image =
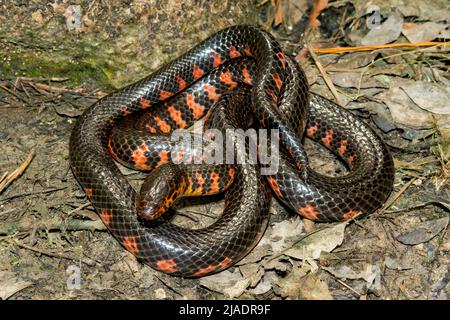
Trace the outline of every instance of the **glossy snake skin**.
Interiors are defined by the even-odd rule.
[[[140,260],[161,271],[182,277],[197,277],[220,271],[237,262],[248,253],[259,240],[267,225],[269,200],[268,185],[274,194],[289,207],[307,218],[319,221],[346,220],[359,214],[372,212],[384,202],[392,189],[394,169],[391,156],[378,136],[364,123],[327,99],[314,95],[310,99],[306,79],[301,69],[286,56],[270,34],[251,26],[234,26],[216,33],[180,57],[144,79],[111,94],[98,101],[81,116],[73,130],[70,141],[70,161],[74,173],[108,229],[122,244]],[[178,128],[185,128],[204,116],[213,107],[211,126],[220,123],[218,116],[229,112],[229,117],[239,113],[237,105],[247,105],[254,126],[279,130],[280,143],[283,151],[278,172],[262,179],[258,165],[237,165],[233,166],[177,168],[169,163],[167,144],[146,144],[143,135],[131,135],[130,130],[115,130],[122,122],[140,116],[140,131],[144,130],[161,140],[159,134],[167,134]],[[162,218],[145,223],[137,214],[137,205],[144,196],[138,196],[114,163],[110,154],[137,169],[146,170],[159,166],[155,171],[165,177],[180,177],[180,171],[191,170],[177,183],[175,178],[159,190],[155,172],[145,191],[159,197],[158,190],[168,193],[162,198],[169,201],[173,191],[202,194],[225,190],[225,206],[223,215],[211,226],[198,230],[188,230],[174,225]],[[303,134],[317,141],[341,157],[350,169],[349,175],[334,178],[323,176],[311,170],[301,144]],[[250,96],[240,93],[233,98],[234,90],[249,86]],[[218,127],[246,125],[242,119],[233,123],[223,122]],[[178,189],[184,180],[184,191]],[[147,110],[149,115],[140,115]]]

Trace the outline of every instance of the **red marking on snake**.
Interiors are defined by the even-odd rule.
[[[86,195],[90,198],[92,198],[93,194],[93,190],[90,188],[85,188],[84,191]]]
[[[157,164],[156,167],[158,167],[169,162],[169,155],[168,151],[164,150],[163,150],[159,153],[159,157],[160,159]]]
[[[326,135],[322,140],[322,141],[325,146],[330,149],[331,147],[331,143],[333,140],[333,130],[328,130],[326,131]]]
[[[212,272],[216,270],[216,267],[212,265],[207,266],[209,267],[204,268],[200,268],[195,274],[195,276],[199,276],[197,277],[203,276]]]
[[[197,172],[195,173],[196,179],[199,185],[200,191],[201,193],[201,190],[204,184],[204,180],[201,174],[202,173]]]
[[[252,57],[253,55],[253,53],[251,51],[250,46],[246,45],[244,49],[245,54],[248,56]]]
[[[230,58],[236,58],[241,56],[241,53],[237,50],[236,49],[234,46],[230,46],[229,53]]]
[[[316,220],[318,215],[317,211],[316,210],[311,204],[307,204],[305,207],[301,208],[299,208],[298,213],[303,216],[311,220]]]
[[[306,130],[308,131],[306,132],[308,137],[313,138],[315,133],[317,132],[318,128],[317,126],[312,126]]]
[[[273,79],[279,91],[280,90],[281,90],[282,85],[282,81],[279,74],[277,73],[276,73],[272,75],[272,79]]]
[[[355,155],[351,155],[348,157],[348,161],[349,165],[352,165],[355,159]]]
[[[116,152],[114,151],[112,143],[112,138],[110,135],[108,143],[108,150],[112,156],[113,157],[117,159],[118,157]]]
[[[155,133],[157,132],[155,128],[148,124],[146,124],[145,127],[150,133]]]
[[[273,102],[277,102],[278,98],[273,90],[269,89],[266,89],[266,94],[270,97]]]
[[[162,101],[167,99],[173,95],[172,93],[164,90],[160,90],[160,100]]]
[[[106,226],[110,226],[110,224],[112,217],[112,209],[106,210],[107,209],[102,209],[100,215],[99,215],[101,219]]]
[[[211,177],[212,183],[211,181],[211,186],[210,188],[212,193],[218,193],[219,191],[219,180],[220,182],[219,176],[215,171],[211,172]]]
[[[147,146],[143,143],[139,148],[132,152],[131,159],[134,163],[136,168],[142,170],[150,170],[150,167],[146,164],[147,160],[147,157],[145,156],[145,152],[149,151],[148,150]]]
[[[276,55],[276,56],[281,63],[283,67],[284,69],[285,67],[285,57],[283,53],[282,52],[278,52]]]
[[[139,102],[140,105],[142,109],[146,109],[150,107],[151,104],[149,100],[141,98]]]
[[[137,244],[136,237],[131,236],[129,237],[123,237],[123,241],[122,239],[123,244],[127,249],[129,251],[134,254],[138,252],[138,248]]]
[[[200,104],[195,102],[195,97],[192,95],[186,95],[186,101],[187,105],[192,111],[195,119],[198,119],[203,116],[204,112],[204,107]]]
[[[221,82],[230,87],[231,88],[236,88],[238,84],[232,79],[232,74],[230,71],[226,71],[221,73],[219,78]]]
[[[194,64],[193,69],[193,74],[194,80],[196,80],[200,78],[204,75],[205,72],[201,68]]]
[[[342,140],[340,144],[339,151],[339,152],[342,156],[346,153],[347,149],[348,141],[346,140]]]
[[[252,80],[249,72],[246,66],[244,65],[243,69],[242,70],[242,74],[244,78],[244,82],[250,85],[252,85]]]
[[[121,106],[120,107],[120,113],[125,116],[129,115],[130,113],[131,115],[131,112],[127,106],[123,105]]]
[[[167,109],[169,113],[170,118],[175,122],[179,129],[180,128],[186,128],[187,124],[186,123],[183,119],[181,115],[181,111],[177,110],[174,106],[169,106]]]
[[[361,214],[361,211],[357,211],[351,210],[347,212],[342,216],[341,220],[344,221],[348,220],[357,216]]]
[[[219,265],[221,268],[225,268],[231,264],[232,263],[232,259],[228,257],[225,257],[223,261],[219,263]]]
[[[165,133],[169,133],[171,129],[171,127],[167,122],[163,120],[159,117],[158,116],[154,116],[154,119],[156,122],[161,131],[161,132]]]
[[[274,192],[277,196],[277,197],[281,198],[282,196],[281,191],[279,189],[276,179],[272,177],[268,177],[267,180],[268,180],[271,187]]]
[[[203,87],[203,89],[207,94],[209,99],[213,101],[218,101],[221,95],[216,93],[216,88],[207,84],[206,83]]]
[[[175,79],[177,82],[179,86],[179,89],[180,91],[186,88],[187,84],[186,82],[181,76],[177,75],[176,74]]]
[[[222,64],[223,64],[224,61],[222,60],[221,56],[217,52],[213,52],[213,67],[217,67]]]
[[[175,261],[172,259],[168,259],[170,260],[159,260],[156,264],[156,268],[161,271],[169,273],[173,273],[173,272],[177,271]]]

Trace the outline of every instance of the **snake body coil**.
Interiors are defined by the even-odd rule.
[[[82,115],[73,129],[70,141],[70,161],[74,173],[108,229],[122,244],[140,260],[161,271],[175,275],[189,277],[202,276],[225,269],[245,256],[259,240],[267,226],[269,201],[268,184],[279,199],[303,216],[320,221],[346,220],[360,213],[371,213],[383,203],[392,189],[394,169],[391,156],[382,142],[364,123],[327,99],[313,95],[310,102],[308,86],[303,72],[289,57],[285,56],[272,36],[256,27],[246,26],[234,26],[218,32],[195,47],[185,54],[144,79],[102,98]],[[251,84],[251,106],[256,124],[261,127],[279,129],[281,144],[286,154],[280,161],[280,170],[264,182],[257,165],[236,165],[232,171],[210,172],[207,178],[201,171],[188,186],[200,191],[217,183],[217,177],[232,173],[235,178],[225,193],[225,207],[223,215],[211,226],[198,230],[187,230],[172,224],[162,218],[145,224],[138,218],[136,210],[136,193],[114,163],[109,154],[139,169],[147,170],[167,162],[168,151],[154,142],[152,150],[140,136],[127,136],[113,130],[121,122],[145,111],[151,111],[142,125],[152,134],[169,133],[178,128],[185,128],[206,114],[212,105],[217,104],[219,109],[229,103],[235,105],[246,100],[229,96],[235,89]],[[351,169],[347,176],[333,178],[322,176],[310,169],[300,141],[304,133],[341,157]]]

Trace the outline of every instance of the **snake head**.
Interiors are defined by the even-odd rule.
[[[177,169],[177,167],[172,164],[167,164],[153,170],[146,178],[142,184],[140,192],[136,198],[137,215],[143,219],[150,220],[157,219],[165,213],[178,197],[182,197],[185,189],[185,180],[181,171]]]

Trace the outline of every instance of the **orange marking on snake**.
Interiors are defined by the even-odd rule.
[[[155,128],[148,124],[146,124],[145,127],[150,133],[155,133],[157,132]]]
[[[348,141],[346,140],[342,140],[340,144],[339,151],[339,152],[342,156],[346,153],[347,149]]]
[[[150,170],[150,166],[146,165],[147,159],[147,158],[144,153],[148,151],[147,145],[143,144],[131,154],[131,160],[135,163],[135,168],[142,170]]]
[[[142,109],[146,109],[150,107],[151,105],[150,101],[146,99],[142,99],[142,97],[139,102],[140,105]]]
[[[248,70],[246,66],[244,66],[242,70],[242,74],[244,78],[244,82],[250,85],[252,85],[252,79]]]
[[[253,55],[251,51],[250,46],[246,45],[244,49],[245,54],[248,56],[252,57]]]
[[[312,126],[306,130],[308,131],[306,132],[308,137],[313,138],[314,134],[317,132],[318,128],[317,126]]]
[[[277,197],[281,198],[282,196],[281,192],[278,186],[276,179],[272,177],[268,177],[267,179],[272,189],[277,196]]]
[[[175,261],[172,259],[168,259],[170,260],[159,260],[156,264],[156,268],[161,271],[169,273],[173,273],[173,272],[177,271]]]
[[[199,172],[195,172],[195,176],[198,184],[200,186],[192,193],[196,195],[198,194],[202,194],[204,184],[204,180],[202,176]]]
[[[344,221],[348,220],[352,218],[354,218],[362,213],[360,212],[362,211],[357,211],[351,210],[347,212],[342,216],[341,220]]]
[[[123,106],[120,106],[120,113],[125,116],[129,115],[130,113],[131,115],[131,112],[128,107],[124,106],[126,105],[121,105]]]
[[[157,164],[156,167],[158,167],[169,162],[169,155],[168,151],[164,150],[163,150],[159,153],[159,157],[160,159]]]
[[[110,224],[112,217],[112,209],[108,210],[104,209],[102,209],[100,214],[99,215],[101,219],[106,226],[110,226]]]
[[[213,52],[213,67],[217,67],[222,64],[223,64],[224,61],[222,60],[221,56],[217,52]]]
[[[169,106],[167,109],[169,113],[170,118],[174,121],[179,128],[186,128],[187,124],[186,123],[183,119],[181,115],[181,111],[177,110],[174,106]]]
[[[110,135],[108,143],[108,150],[112,156],[112,157],[117,159],[118,157],[116,152],[114,151],[112,142],[112,138]]]
[[[218,101],[221,96],[221,95],[216,93],[216,88],[213,86],[211,86],[206,84],[203,86],[203,90],[207,93],[209,99],[213,101]]]
[[[283,53],[282,52],[278,52],[276,55],[278,59],[281,63],[283,67],[284,69],[285,67],[285,57]]]
[[[328,148],[331,148],[331,143],[333,140],[333,130],[327,130],[326,135],[322,140],[323,144]]]
[[[230,58],[236,58],[241,56],[241,53],[237,50],[236,49],[234,46],[230,46],[229,53]]]
[[[204,112],[204,107],[200,104],[195,102],[195,97],[192,95],[187,95],[186,97],[186,101],[187,105],[192,111],[195,119],[198,119],[203,116]]]
[[[209,266],[205,268],[200,268],[194,275],[199,277],[210,273],[216,270],[216,267],[212,265]]]
[[[232,167],[230,167],[229,172],[229,176],[234,179],[235,175],[235,169]]]
[[[276,87],[277,85],[278,90],[281,90],[282,85],[282,81],[279,74],[277,73],[276,73],[272,75],[272,79],[274,80]]]
[[[224,268],[228,267],[232,262],[232,259],[228,257],[225,257],[223,261],[219,263],[219,267]]]
[[[131,236],[129,237],[123,237],[123,244],[127,249],[129,251],[134,254],[138,252],[138,248],[137,244],[136,237]]]
[[[193,182],[190,176],[188,178],[188,184],[186,189],[185,194],[188,195],[192,193],[192,190]]]
[[[348,157],[348,161],[349,165],[352,165],[355,159],[355,155],[351,155]]]
[[[158,116],[154,116],[154,119],[159,128],[160,128],[161,132],[165,133],[169,133],[171,131],[171,127],[167,122],[163,120],[159,117]]]
[[[175,79],[177,82],[179,86],[179,89],[180,91],[186,88],[187,87],[187,83],[186,82],[181,76],[177,75],[176,74]]]
[[[90,198],[92,198],[93,194],[93,192],[92,188],[85,188],[84,191],[86,195]]]
[[[172,93],[164,90],[160,90],[160,99],[161,101],[165,100],[169,98],[173,95]]]
[[[202,69],[196,65],[194,63],[193,70],[193,74],[194,80],[196,80],[202,77],[204,74],[205,73],[203,69]]]
[[[221,82],[230,87],[231,88],[236,88],[238,84],[232,79],[232,74],[230,71],[226,71],[221,73],[219,78]]]
[[[313,205],[309,204],[308,204],[304,207],[299,209],[298,212],[301,215],[311,220],[316,220],[318,215],[317,211],[316,210]]]
[[[211,177],[212,183],[211,181],[211,186],[210,188],[212,193],[218,193],[219,191],[219,176],[215,171],[211,172]]]

